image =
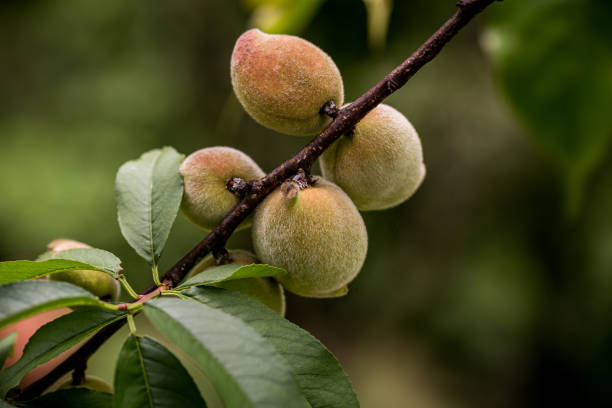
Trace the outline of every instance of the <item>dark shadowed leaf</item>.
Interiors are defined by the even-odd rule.
[[[194,300],[186,300],[161,298],[147,302],[144,307],[145,313],[163,334],[193,359],[194,363],[210,378],[217,391],[228,408],[261,407],[310,407],[300,391],[285,360],[280,356],[274,347],[252,328],[236,317]]]
[[[93,334],[110,323],[125,317],[125,313],[90,307],[85,307],[60,317],[40,327],[29,340],[20,359],[15,364],[0,372],[0,396],[5,396],[9,389],[17,385],[25,375],[37,366],[50,360]]]
[[[59,390],[42,396],[28,402],[26,406],[28,408],[112,408],[112,394],[103,392],[99,392],[83,388],[75,388],[71,389]]]
[[[161,254],[177,214],[183,194],[183,181],[178,170],[184,155],[177,153],[172,147],[163,147],[143,154],[139,159],[127,162],[120,167],[116,179],[116,194],[118,209],[118,219],[122,234],[135,251],[149,263],[156,264]]]
[[[484,45],[491,55],[503,89],[514,109],[524,121],[536,142],[555,155],[567,171],[570,188],[577,190],[589,171],[602,160],[612,139],[612,122],[608,119],[612,108],[612,26],[612,3],[606,0],[580,1],[548,0],[527,2],[507,2],[502,7],[491,9],[491,25],[484,38]]]
[[[185,408],[200,408],[207,407],[197,387],[189,374],[174,355],[162,345],[151,338],[130,336],[123,345],[116,366],[114,385],[114,408],[172,408],[176,407]]]
[[[224,281],[247,278],[264,277],[276,277],[281,276],[287,273],[284,269],[264,264],[252,264],[248,265],[228,264],[205,270],[182,284],[177,289],[184,289],[193,286],[208,285]]]
[[[242,320],[254,329],[271,344],[275,347],[279,354],[288,362],[294,376],[303,393],[313,408],[334,407],[359,407],[359,402],[350,382],[336,358],[316,339],[304,330],[288,321],[260,303],[240,293],[213,287],[196,287],[183,293],[211,307],[222,310]]]

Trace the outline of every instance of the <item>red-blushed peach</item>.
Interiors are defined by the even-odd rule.
[[[231,76],[233,88],[238,99],[249,114],[262,125],[282,133],[301,136],[317,134],[330,122],[330,118],[320,112],[322,107],[331,100],[338,106],[342,105],[344,97],[343,82],[339,71],[332,59],[324,52],[313,44],[298,37],[287,35],[269,35],[257,29],[251,29],[242,34],[237,40],[231,59]]]
[[[247,181],[258,179],[266,175],[259,166],[246,154],[234,148],[218,146],[201,149],[188,156],[181,164],[179,170],[184,182],[184,192],[181,204],[181,211],[190,221],[205,230],[212,230],[238,203],[240,199],[226,188],[227,181],[231,178],[237,177]],[[250,227],[250,219],[246,219],[237,229]]]

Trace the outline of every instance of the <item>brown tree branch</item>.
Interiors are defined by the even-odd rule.
[[[387,97],[405,84],[421,67],[434,58],[449,41],[476,15],[496,0],[465,0],[457,3],[459,10],[449,19],[423,44],[406,60],[378,83],[350,105],[340,110],[335,118],[323,132],[312,140],[294,156],[283,163],[261,179],[251,183],[250,191],[241,201],[209,235],[179,261],[163,276],[162,281],[171,287],[179,283],[196,262],[217,246],[223,246],[236,228],[272,190],[296,173],[300,169],[309,170],[318,157],[339,137],[354,126],[370,111]],[[152,285],[146,291],[150,291],[156,288]]]
[[[406,60],[378,83],[350,105],[340,110],[331,106],[322,106],[322,112],[330,116],[335,116],[329,126],[320,134],[313,139],[295,155],[281,164],[263,178],[249,183],[248,188],[241,186],[240,191],[246,193],[238,205],[223,219],[219,225],[194,248],[173,266],[162,278],[162,284],[169,288],[175,287],[199,260],[212,251],[220,251],[236,228],[273,189],[302,169],[308,172],[318,157],[337,139],[351,129],[370,111],[387,97],[400,88],[424,65],[433,59],[456,34],[462,28],[484,9],[496,0],[462,0],[456,3],[458,9],[453,16],[449,19]],[[41,393],[63,375],[75,367],[80,366],[111,336],[119,330],[125,322],[123,320],[104,327],[76,352],[47,375],[24,390],[18,398],[23,399],[33,398]],[[152,285],[142,293],[147,294],[156,290],[158,286]]]

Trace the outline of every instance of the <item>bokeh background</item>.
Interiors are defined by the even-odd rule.
[[[325,300],[288,297],[288,318],[313,333],[337,355],[353,382],[364,407],[609,406],[612,401],[612,173],[609,142],[612,137],[612,3],[605,0],[511,0],[495,4],[451,42],[447,49],[387,101],[409,117],[421,135],[428,174],[424,184],[411,200],[389,211],[363,213],[371,242],[366,264],[345,298]],[[74,238],[118,254],[133,285],[139,290],[150,284],[150,271],[122,238],[115,218],[114,179],[118,166],[150,149],[170,144],[185,155],[205,146],[230,145],[245,151],[268,171],[306,144],[307,139],[281,135],[259,126],[244,113],[230,90],[229,61],[234,41],[248,27],[256,25],[270,31],[300,34],[331,54],[344,76],[347,100],[355,99],[411,53],[454,11],[454,0],[247,0],[178,0],[158,2],[28,0],[0,2],[0,260],[31,259],[44,251],[47,242],[59,237]],[[162,259],[162,269],[167,268],[205,235],[179,215]],[[111,344],[95,357],[93,370],[108,378],[113,374],[106,355],[117,351]],[[236,233],[228,247],[250,248],[249,231]]]

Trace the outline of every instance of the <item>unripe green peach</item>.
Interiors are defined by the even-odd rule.
[[[181,205],[182,213],[193,223],[206,230],[212,230],[240,201],[238,197],[226,188],[227,181],[235,176],[248,181],[258,179],[266,175],[261,169],[249,156],[234,148],[217,146],[198,150],[187,157],[182,163],[179,170],[184,179],[184,193]],[[247,228],[252,220],[248,219],[240,225],[238,229]]]
[[[286,306],[283,287],[275,280],[271,278],[246,278],[226,281],[213,285],[215,286],[240,292],[262,303],[282,316],[285,314]],[[235,264],[248,264],[259,263],[255,255],[248,251],[238,249],[236,250],[230,250],[228,253],[230,263]],[[199,262],[188,274],[184,280],[187,280],[201,272],[216,266],[214,256],[208,255]]]
[[[354,134],[341,136],[322,156],[320,162],[323,176],[331,180],[343,189],[353,201],[359,210],[382,210],[398,205],[408,199],[420,185],[425,175],[421,143],[417,133],[407,118],[395,109],[387,105],[381,104],[368,113],[356,126]]]
[[[102,379],[94,376],[86,375],[84,381],[80,384],[76,385],[72,383],[72,379],[59,386],[58,390],[66,389],[83,388],[99,392],[111,393],[111,395],[114,391],[113,387],[108,383]]]
[[[327,297],[336,296],[357,275],[363,264],[367,250],[367,232],[360,214],[350,198],[335,184],[320,178],[315,184],[297,191],[280,187],[275,190],[257,207],[254,217],[252,235],[255,252],[263,262],[286,269],[289,274],[278,279],[287,290],[302,296],[311,297]]]
[[[313,44],[298,37],[287,35],[269,35],[255,28],[247,31],[238,38],[231,59],[231,74],[232,84],[236,95],[246,111],[258,122],[264,126],[282,133],[293,135],[311,135],[320,132],[331,120],[320,111],[325,104],[332,100],[338,106],[342,105],[344,97],[343,82],[339,71],[332,59],[324,52]]]
[[[72,270],[53,273],[49,275],[49,279],[71,283],[89,291],[103,300],[114,301],[118,299],[120,291],[120,284],[112,277],[104,272],[93,270]],[[48,244],[48,249],[52,251],[56,255],[66,250],[80,248],[92,248],[88,245],[74,240],[59,239]]]

